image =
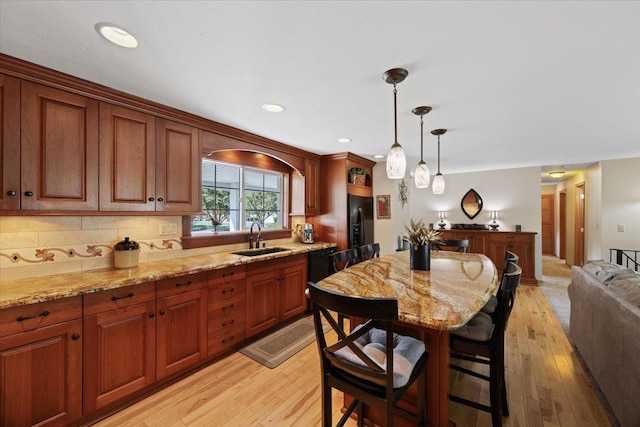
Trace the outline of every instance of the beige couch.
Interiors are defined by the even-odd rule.
[[[600,261],[587,263],[584,267],[572,267],[572,278],[568,291],[571,302],[570,321],[570,337],[606,398],[616,417],[623,427],[640,427],[640,275],[617,265]]]

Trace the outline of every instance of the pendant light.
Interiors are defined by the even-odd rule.
[[[447,129],[436,129],[431,131],[432,135],[437,135],[438,139],[438,169],[437,173],[434,177],[432,185],[432,189],[434,194],[443,194],[445,189],[445,181],[443,176],[440,171],[440,135],[446,133]]]
[[[428,188],[430,180],[430,173],[429,169],[427,165],[423,159],[423,116],[428,113],[433,109],[428,106],[421,106],[413,109],[412,112],[415,114],[420,116],[420,137],[421,153],[420,160],[414,174],[415,186],[418,188]]]
[[[383,79],[388,83],[393,84],[394,88],[394,143],[391,147],[387,155],[386,168],[388,179],[403,179],[406,171],[406,158],[402,147],[397,141],[397,92],[396,85],[404,80],[408,75],[408,71],[401,68],[395,68],[387,71],[383,74]]]

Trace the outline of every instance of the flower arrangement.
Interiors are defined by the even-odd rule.
[[[403,234],[403,240],[414,246],[425,246],[442,242],[441,233],[427,227],[424,223],[422,219],[418,220],[411,218],[409,227],[405,224],[406,233]]]

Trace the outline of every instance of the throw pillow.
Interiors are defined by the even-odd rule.
[[[613,269],[601,270],[596,273],[596,277],[603,283],[607,285],[609,284],[611,280],[618,276],[627,275],[631,274],[631,275],[635,274],[634,270],[630,269],[626,269],[620,268],[622,269]]]
[[[634,305],[640,308],[640,275],[634,273],[630,274],[618,276],[610,280],[609,286],[617,295]]]

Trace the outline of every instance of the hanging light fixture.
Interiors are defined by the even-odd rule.
[[[428,188],[430,180],[430,173],[429,169],[427,165],[423,159],[423,116],[428,113],[433,109],[428,106],[421,106],[413,109],[412,112],[415,114],[420,116],[420,137],[421,153],[420,160],[414,174],[415,184],[416,188]]]
[[[437,135],[438,139],[438,169],[437,173],[434,177],[432,185],[432,189],[434,194],[443,194],[445,189],[445,181],[443,176],[440,171],[440,135],[446,133],[447,129],[436,129],[431,131],[432,135]]]
[[[406,158],[402,147],[397,141],[397,92],[396,85],[404,80],[408,75],[408,71],[401,68],[396,68],[386,71],[383,75],[383,79],[388,83],[393,84],[394,88],[394,143],[391,147],[387,155],[386,168],[388,179],[400,179],[404,178],[406,167]]]

